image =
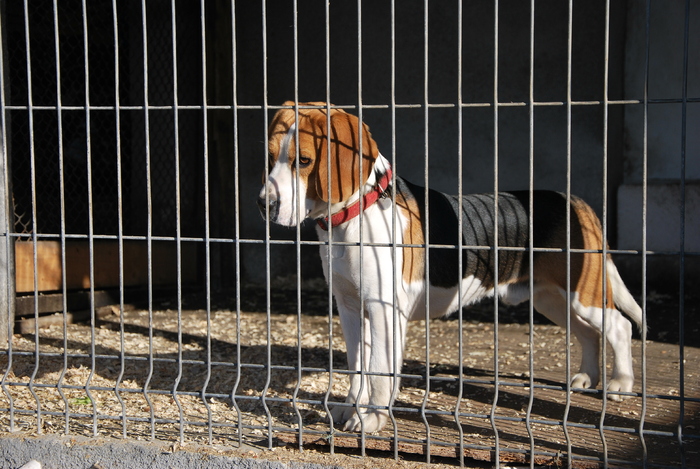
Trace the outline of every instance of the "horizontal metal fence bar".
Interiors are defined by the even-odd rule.
[[[428,379],[432,382],[461,383],[467,384],[494,385],[495,380],[444,377],[431,375]],[[327,373],[332,372],[339,375],[358,375],[362,372],[334,368],[302,367],[300,371],[310,373]],[[700,397],[683,397],[670,395],[646,393],[648,398],[671,401],[681,401],[696,403],[700,403]],[[211,366],[226,367],[239,367],[243,369],[267,369],[267,365],[230,362],[211,362]],[[521,383],[504,380],[498,380],[498,386],[512,388],[525,388],[530,387],[528,383]],[[536,384],[531,388],[536,389],[562,391],[566,390],[566,386]],[[602,389],[580,388],[573,388],[577,393],[595,395],[603,395]],[[295,366],[271,365],[269,370],[278,371],[295,371],[300,369]],[[641,397],[642,393],[634,392],[619,392],[606,391],[606,394],[634,397]],[[426,379],[425,375],[406,374],[400,373],[395,375],[402,379]],[[183,364],[206,366],[208,362],[193,360],[181,360]],[[7,386],[28,387],[30,383],[6,381]],[[116,388],[117,391],[134,392],[143,392],[143,388]],[[177,363],[177,359],[153,358],[153,362]],[[392,374],[373,372],[363,372],[367,376],[395,376]],[[141,361],[148,361],[149,357],[134,357],[126,356],[124,360]],[[41,388],[52,388],[57,386],[50,384],[34,383],[32,387]],[[89,386],[90,390],[115,390],[115,387]],[[69,385],[61,385],[62,389],[85,389],[85,386]],[[206,393],[206,396],[217,397],[230,397],[231,394]],[[97,356],[94,358],[120,360],[120,356]],[[90,358],[89,355],[68,354],[69,358]],[[30,352],[16,352],[12,355],[30,355]],[[64,356],[61,354],[42,354],[42,356]],[[201,392],[190,392],[191,395],[202,396]],[[158,391],[162,394],[171,394],[171,391]],[[189,393],[184,391],[178,391],[178,395]],[[445,411],[448,416],[454,413]],[[6,352],[0,352],[0,355],[6,355]],[[281,398],[287,402],[291,400],[285,398]],[[156,392],[149,389],[149,393]]]
[[[94,105],[86,106],[64,105],[59,106],[45,105],[8,105],[4,108],[9,111],[110,111],[156,111],[160,110],[167,111],[181,110],[185,111],[220,110],[264,110],[263,106],[255,105],[241,105],[210,104],[206,105],[150,105],[146,106],[132,105],[112,106]],[[626,99],[605,101],[597,100],[583,100],[567,102],[563,101],[535,101],[531,102],[523,101],[503,102],[495,103],[499,107],[523,107],[531,105],[538,107],[553,107],[570,105],[574,106],[621,105],[642,105],[646,102],[642,99]],[[664,98],[648,99],[647,104],[669,104],[700,103],[700,97],[690,97],[686,99],[678,98]],[[495,106],[493,102],[477,102],[473,103],[462,103],[461,108],[487,108]],[[454,103],[429,103],[427,108],[455,108],[459,106]],[[397,104],[393,107],[397,109],[420,109],[426,106],[422,104]],[[362,104],[361,109],[390,109],[391,105],[379,104]],[[361,106],[349,104],[347,105],[332,105],[331,109],[357,110]],[[292,109],[292,106],[283,106],[267,105],[266,110]],[[326,106],[308,106],[300,105],[298,109],[326,109]]]
[[[133,422],[143,422],[161,424],[177,424],[181,423],[185,425],[201,426],[205,427],[209,426],[223,428],[239,428],[239,424],[233,424],[221,422],[192,421],[186,420],[181,421],[176,419],[169,419],[156,417],[152,419],[149,417],[143,417],[127,416],[125,417],[101,414],[97,414],[97,419],[102,420],[120,420],[124,419]],[[265,429],[270,428],[266,425],[258,425],[242,424],[241,427],[245,429]],[[71,417],[84,418],[93,418],[93,414],[75,413],[71,413]],[[63,416],[64,412],[52,411],[42,412],[42,415]],[[273,430],[280,432],[288,432],[293,429],[285,427],[272,426]],[[30,414],[36,412],[19,409],[15,413],[24,414]],[[149,394],[156,394],[158,393],[149,391]],[[254,399],[260,400],[259,397]]]
[[[649,250],[645,251],[630,249],[608,249],[604,251],[600,249],[554,248],[547,248],[535,247],[533,252],[554,253],[597,253],[635,255],[641,254],[663,256],[679,255],[681,251],[659,251]],[[298,244],[316,246],[326,246],[327,242],[312,240],[276,239],[263,240],[254,238],[208,238],[209,243],[234,243],[247,244],[294,245]],[[387,247],[445,249],[459,249],[459,245],[440,244],[377,243],[373,242],[363,242],[362,245],[368,247]],[[149,237],[153,241],[188,242],[202,242],[206,238],[194,237],[187,237],[159,236],[154,235]],[[529,248],[525,247],[506,246],[498,245],[497,251],[529,252]],[[494,250],[494,246],[461,245],[462,250]],[[149,238],[145,236],[125,235],[120,238],[125,241],[147,241]],[[91,235],[94,240],[115,240],[119,239],[118,235]],[[88,235],[76,234],[66,234],[65,239],[84,240],[90,239]],[[54,240],[59,239],[60,235],[52,234],[36,234],[37,239]],[[342,246],[351,246],[360,247],[360,242],[349,242],[333,241],[333,245]],[[700,251],[685,251],[684,256],[700,256]],[[26,238],[24,234],[12,233],[8,236],[15,238]]]
[[[405,413],[412,413],[416,414],[424,412],[430,416],[452,416],[455,412],[430,409],[425,410],[395,406],[394,411]],[[86,418],[93,418],[109,420],[119,420],[124,418],[120,415],[115,415],[71,412],[71,417]],[[633,427],[625,427],[604,425],[601,430],[619,433],[638,434],[640,429]],[[677,433],[644,429],[644,435],[663,437],[676,437]],[[525,423],[526,417],[514,417],[495,415],[494,419],[502,422]],[[601,429],[600,425],[572,422],[568,422],[568,427],[592,430]],[[564,422],[559,420],[531,419],[533,423],[549,426],[561,426]],[[490,419],[490,414],[464,413],[459,413],[459,418],[484,419]],[[235,395],[236,400],[260,401],[263,396]],[[206,393],[205,398],[229,399],[232,395],[220,393]],[[152,418],[146,417],[125,416],[128,421],[150,422]],[[324,401],[316,400],[297,399],[299,403],[314,405],[322,405]],[[235,428],[240,425],[236,423],[211,422],[214,426]],[[170,391],[148,389],[149,395],[172,395]],[[34,415],[38,411],[14,408],[16,414]],[[178,419],[166,419],[155,417],[155,423],[180,423]],[[117,391],[136,394],[143,393],[143,389],[122,388]],[[201,398],[202,392],[190,392],[178,391],[178,395],[183,395]],[[366,435],[370,439],[391,441],[394,437],[386,437],[378,435]],[[266,401],[282,403],[290,401],[286,398],[266,397]],[[42,411],[42,415],[64,416],[66,412],[56,411]],[[387,409],[387,407],[360,404],[360,408],[373,409]],[[182,421],[188,425],[207,425],[207,422],[195,421]],[[356,433],[347,433],[336,431],[336,436],[356,437]],[[242,428],[268,428],[268,425],[248,425],[244,424]],[[90,387],[94,391],[114,391],[114,388]],[[287,432],[295,429],[287,427],[272,427],[279,431]],[[353,407],[356,405],[336,401],[333,405]],[[686,439],[700,439],[699,435],[683,435]],[[74,389],[85,389],[85,387],[73,386],[65,386]],[[447,446],[457,446],[457,443],[443,443]],[[0,407],[0,411],[9,411],[9,408]],[[422,440],[405,439],[406,442]],[[306,433],[316,433],[309,429]]]
[[[275,432],[284,433],[296,432],[295,428],[277,426],[257,425],[217,422],[207,422],[192,420],[179,420],[175,419],[126,416],[127,417],[99,414],[96,416],[100,420],[120,420],[124,419],[129,422],[137,422],[148,423],[152,421],[157,424],[181,424],[189,426],[202,427],[209,426],[219,428],[240,428],[248,430],[263,430],[270,429]],[[427,439],[414,439],[403,437],[394,438],[375,435],[367,435],[368,440],[419,444],[425,443]],[[442,441],[434,439],[430,441],[432,445],[447,448],[458,448],[459,444]],[[463,447],[468,449],[483,450],[491,449],[491,446],[464,443]],[[553,457],[560,456],[560,453],[537,450],[533,454],[540,456]],[[676,435],[661,432],[645,431],[645,435],[671,437]],[[71,417],[84,419],[93,418],[93,414],[71,413]],[[306,429],[305,434],[327,436],[328,432]],[[355,438],[357,434],[336,431],[334,436]],[[531,451],[509,447],[508,453],[527,454]],[[596,457],[576,455],[578,460],[587,461],[599,461]],[[46,411],[42,415],[63,416],[64,412]],[[629,460],[609,459],[613,463],[631,464]],[[17,414],[30,414],[34,411],[28,411],[21,409],[14,409]],[[668,467],[662,465],[650,464],[649,467]],[[487,415],[481,416],[476,415],[477,418],[487,418]],[[267,400],[274,400],[272,397]],[[0,408],[1,411],[7,409]],[[239,396],[242,398],[247,396]]]
[[[454,412],[441,410],[412,408],[395,406],[394,410],[398,412],[415,414],[422,413],[432,416],[453,416]],[[640,429],[633,427],[624,427],[608,425],[603,425],[602,430],[619,433],[638,434]],[[677,433],[667,431],[644,429],[643,434],[652,436],[667,437],[676,437]],[[575,428],[594,430],[602,428],[597,424],[573,422],[568,422],[567,426]],[[490,414],[482,413],[459,412],[459,418],[486,419],[490,418]],[[512,417],[500,415],[495,415],[497,421],[520,423],[525,422],[526,417]],[[531,422],[549,426],[559,426],[563,425],[563,420],[532,419]],[[203,397],[208,398],[227,399],[231,398],[231,394],[215,393],[208,393]],[[236,400],[260,401],[263,396],[235,395]],[[144,393],[142,388],[119,388],[119,392],[138,394]],[[311,405],[322,405],[324,401],[308,399],[298,399],[298,402]],[[194,392],[178,391],[178,395],[202,398],[202,392]],[[148,389],[149,395],[172,395],[170,391]],[[14,412],[33,416],[38,411],[16,408]],[[282,403],[291,401],[285,398],[265,397],[266,401]],[[375,406],[361,403],[360,408],[367,409],[387,409],[387,406]],[[63,416],[66,412],[54,411],[42,411],[42,414],[57,416]],[[121,419],[121,416],[98,414],[99,419]],[[94,414],[84,414],[71,412],[72,417],[92,418]],[[342,407],[355,407],[356,405],[343,402],[333,402],[334,405]],[[92,391],[115,391],[115,388],[91,387]],[[131,420],[150,421],[147,417],[126,417]],[[69,389],[85,389],[85,386],[64,386]],[[683,437],[690,439],[700,439],[699,435],[689,435]],[[228,424],[218,423],[223,426],[235,427],[239,424]],[[9,411],[9,408],[0,407],[0,411]],[[289,427],[279,427],[283,430],[290,431]],[[357,436],[352,433],[346,433],[347,436]],[[387,438],[373,435],[376,439]],[[178,420],[171,420],[170,422],[178,422]]]

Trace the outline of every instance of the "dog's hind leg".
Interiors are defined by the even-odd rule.
[[[600,335],[599,331],[592,327],[578,316],[572,306],[571,313],[570,329],[582,347],[582,357],[579,372],[571,378],[571,388],[595,388],[600,380],[600,364],[599,359]],[[534,308],[539,312],[561,327],[566,329],[566,299],[563,291],[555,287],[536,288],[534,296]]]
[[[607,384],[608,391],[615,392],[632,392],[634,377],[631,349],[632,337],[632,324],[624,317],[621,312],[614,308],[605,308],[605,334],[608,342],[611,346],[614,356],[612,377]],[[582,321],[601,335],[603,330],[603,308],[592,306],[585,306],[574,300],[572,306]],[[616,401],[629,397],[617,394],[610,394],[609,398]]]

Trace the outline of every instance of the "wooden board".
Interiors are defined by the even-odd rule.
[[[63,290],[61,245],[59,241],[43,241],[37,241],[37,290],[41,292]],[[97,240],[93,245],[94,288],[120,287],[119,272],[119,247],[117,242]],[[90,288],[90,249],[87,241],[67,241],[65,247],[66,263],[66,289],[71,290]],[[148,254],[147,243],[142,241],[125,241],[123,245],[123,286],[134,286],[148,284]],[[172,242],[152,242],[152,285],[177,284],[177,265],[176,244]],[[34,292],[34,243],[30,241],[16,241],[15,249],[16,293]],[[196,246],[190,243],[182,243],[182,283],[194,283],[197,278],[197,256]]]

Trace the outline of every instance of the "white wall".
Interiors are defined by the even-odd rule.
[[[647,144],[648,198],[648,249],[658,251],[678,251],[680,245],[681,179],[685,176],[685,251],[700,251],[700,101],[700,32],[700,0],[692,0],[690,7],[687,76],[687,97],[697,102],[688,102],[685,106],[679,102],[649,103]],[[650,100],[679,100],[683,97],[684,69],[685,1],[652,2],[649,26],[649,63],[648,96]],[[619,189],[618,206],[618,247],[624,249],[641,249],[642,187],[644,164],[644,107],[640,105],[626,105],[625,110],[624,185]],[[645,82],[646,20],[645,2],[630,1],[628,5],[627,36],[625,51],[625,99],[643,99]],[[685,167],[682,171],[682,154],[685,150]]]

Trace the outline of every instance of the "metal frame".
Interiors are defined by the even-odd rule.
[[[8,357],[0,385],[8,402],[7,408],[0,408],[0,416],[8,421],[7,431],[16,431],[15,421],[19,413],[36,416],[36,431],[42,433],[42,420],[46,416],[65,418],[64,433],[69,433],[71,418],[88,417],[92,419],[92,434],[97,437],[101,419],[111,419],[121,422],[122,437],[128,438],[128,421],[143,421],[143,418],[129,417],[122,395],[125,393],[142,393],[150,408],[150,418],[144,420],[150,425],[150,439],[157,439],[156,423],[171,423],[179,427],[179,442],[185,442],[185,426],[196,425],[207,431],[209,444],[212,444],[214,427],[227,426],[238,430],[238,443],[243,444],[244,434],[252,429],[265,432],[268,447],[273,447],[276,432],[287,430],[276,426],[267,402],[276,402],[279,399],[268,396],[274,370],[296,371],[298,381],[290,402],[298,423],[298,449],[304,449],[304,434],[320,434],[327,437],[332,454],[336,450],[336,438],[343,433],[333,429],[332,422],[324,432],[307,429],[298,404],[317,404],[328,412],[334,380],[350,373],[336,368],[330,352],[326,368],[304,367],[301,347],[297,347],[296,362],[283,365],[272,365],[271,248],[274,246],[293,246],[296,251],[296,338],[301,345],[303,313],[301,297],[302,246],[324,244],[313,240],[304,239],[298,226],[292,239],[272,239],[269,222],[262,239],[243,238],[239,216],[242,199],[238,177],[235,182],[235,238],[218,238],[211,235],[211,218],[217,215],[210,212],[210,136],[212,131],[207,120],[211,111],[229,111],[233,116],[235,154],[238,155],[240,113],[251,110],[263,112],[265,120],[261,123],[265,142],[267,139],[268,115],[282,107],[268,103],[268,60],[263,60],[263,101],[260,105],[239,105],[236,67],[233,67],[232,104],[208,104],[206,0],[200,0],[202,105],[180,105],[178,95],[178,25],[172,20],[173,102],[166,106],[149,104],[148,29],[146,0],[141,0],[143,66],[143,105],[122,105],[119,92],[116,91],[114,105],[91,105],[88,48],[89,47],[87,0],[82,0],[83,22],[81,22],[86,75],[85,75],[85,106],[64,105],[61,96],[61,54],[58,47],[54,50],[57,65],[56,106],[33,105],[32,92],[27,97],[27,105],[19,105],[7,102],[8,86],[3,55],[6,48],[0,47],[0,122],[2,123],[1,147],[3,161],[1,163],[6,193],[9,193],[8,181],[11,179],[8,156],[8,122],[12,111],[27,111],[32,172],[32,226],[37,227],[36,196],[35,137],[33,125],[35,112],[56,112],[58,129],[62,221],[60,233],[38,233],[35,229],[30,235],[34,246],[34,269],[36,274],[38,262],[36,245],[40,240],[59,240],[63,259],[63,353],[40,353],[40,331],[37,323],[34,334],[35,352],[15,351],[10,339],[1,354]],[[603,116],[603,217],[602,218],[604,236],[608,233],[606,205],[608,204],[607,166],[608,166],[608,113],[611,106],[644,106],[644,173],[642,250],[602,249],[601,251],[585,251],[570,248],[570,229],[567,231],[567,264],[570,264],[570,253],[596,252],[606,257],[609,254],[639,255],[642,260],[643,282],[642,307],[644,311],[644,330],[642,331],[642,411],[637,428],[619,428],[606,423],[607,403],[605,373],[602,374],[602,411],[597,424],[576,423],[568,420],[571,408],[570,384],[572,374],[571,356],[567,347],[566,372],[567,383],[559,387],[534,383],[534,306],[529,304],[529,396],[527,410],[522,418],[529,436],[530,467],[535,467],[535,455],[542,453],[537,449],[532,424],[561,426],[566,437],[569,468],[575,459],[588,459],[573,454],[569,428],[580,427],[598,429],[604,449],[600,462],[606,467],[621,461],[609,461],[606,447],[606,431],[637,433],[645,456],[644,467],[646,464],[646,435],[676,437],[680,448],[683,466],[689,464],[683,451],[685,437],[697,439],[698,434],[687,435],[684,427],[684,404],[700,401],[699,397],[686,396],[684,389],[684,286],[685,256],[699,254],[685,251],[685,171],[688,103],[700,103],[700,98],[688,96],[689,35],[690,1],[687,0],[684,30],[683,95],[677,99],[650,99],[648,96],[650,29],[650,0],[646,0],[646,83],[642,99],[610,100],[608,94],[609,33],[610,1],[606,0],[604,96],[602,100],[573,101],[572,89],[573,0],[568,0],[567,97],[565,102],[537,102],[534,94],[535,69],[535,2],[530,3],[529,99],[523,102],[501,102],[499,99],[499,2],[494,3],[494,88],[492,102],[464,102],[462,69],[463,46],[462,2],[459,2],[457,102],[434,103],[428,97],[429,63],[428,0],[424,0],[423,100],[419,103],[396,103],[396,40],[395,0],[391,0],[391,103],[367,104],[363,100],[362,80],[358,80],[358,102],[338,104],[336,107],[354,111],[362,123],[364,109],[385,109],[391,115],[391,149],[390,161],[394,167],[401,167],[396,154],[396,117],[403,109],[422,109],[424,122],[424,155],[426,200],[429,186],[429,111],[436,108],[454,108],[458,117],[458,153],[455,168],[462,175],[463,155],[463,111],[470,108],[490,108],[493,112],[494,138],[494,193],[499,192],[499,110],[503,107],[527,107],[529,116],[529,175],[530,209],[532,209],[532,190],[534,190],[534,115],[537,108],[555,106],[566,108],[567,198],[571,198],[572,110],[580,106],[602,106]],[[122,199],[119,196],[117,235],[95,234],[92,224],[91,114],[97,111],[111,112],[116,116],[116,134],[121,135],[121,111],[141,112],[144,119],[148,227],[145,235],[124,235]],[[496,444],[488,449],[494,452],[494,461],[499,466],[501,448],[501,439],[497,422],[510,419],[497,415],[501,390],[514,385],[501,377],[501,365],[499,361],[499,304],[496,295],[493,303],[494,376],[490,380],[466,379],[463,376],[463,353],[466,346],[459,335],[459,378],[456,379],[459,389],[456,406],[452,412],[437,411],[428,407],[431,384],[446,378],[430,376],[430,331],[426,315],[426,339],[425,376],[393,373],[395,384],[398,378],[424,378],[425,396],[420,409],[397,408],[394,403],[389,409],[391,421],[394,423],[393,442],[393,458],[399,458],[398,442],[407,442],[425,445],[426,462],[431,462],[432,437],[429,415],[450,415],[458,426],[459,442],[456,445],[461,465],[464,465],[465,448],[485,449],[483,447],[466,444],[460,423],[465,419],[481,418],[490,420]],[[656,103],[678,103],[682,105],[681,174],[681,238],[679,252],[653,252],[646,249],[648,106]],[[679,278],[681,279],[679,321],[680,395],[677,397],[647,394],[647,360],[646,356],[646,280],[647,259],[649,255],[673,254],[680,257]],[[266,365],[241,363],[241,247],[251,245],[264,246],[267,292],[266,293]],[[176,234],[174,236],[157,236],[153,232],[152,163],[150,158],[150,114],[156,111],[171,111],[175,130],[174,155],[176,181]],[[86,234],[67,234],[64,221],[67,208],[64,200],[64,158],[62,119],[65,112],[83,112],[87,130],[87,162],[88,197],[90,201],[89,228]],[[186,237],[182,235],[179,134],[180,111],[199,111],[202,117],[204,236]],[[96,351],[96,308],[94,303],[95,281],[94,243],[99,240],[116,241],[119,246],[119,277],[121,286],[119,295],[121,353],[117,356],[99,355]],[[226,363],[212,361],[211,321],[212,314],[212,245],[231,245],[235,251],[236,293],[236,361]],[[177,283],[178,353],[176,358],[155,357],[153,317],[154,309],[152,245],[154,241],[173,241],[177,247]],[[90,251],[91,345],[88,354],[68,354],[65,273],[66,243],[73,239],[87,239]],[[125,352],[124,240],[136,240],[148,243],[148,353],[146,357],[127,356]],[[183,330],[182,242],[200,243],[204,250],[204,288],[206,293],[207,340],[204,360],[183,359]],[[42,401],[34,390],[54,386],[61,396],[66,410],[70,408],[64,390],[83,389],[89,399],[92,391],[113,391],[122,408],[122,416],[99,415],[95,401],[92,399],[92,412],[81,413],[43,410]],[[265,381],[261,398],[267,425],[243,425],[240,402],[257,398],[240,393],[239,385],[242,369],[254,369],[264,373]],[[645,427],[646,406],[651,399],[674,399],[679,402],[680,412],[676,433],[657,431]],[[537,419],[532,416],[536,389],[559,389],[566,394],[565,410],[561,422]],[[463,395],[463,383],[476,383],[493,387],[493,401],[489,414],[472,414],[461,407],[462,402],[470,397]],[[301,379],[304,372],[328,372],[331,381],[321,402],[299,399]],[[415,440],[400,438],[394,413],[395,410],[418,413],[425,427],[425,439]],[[237,379],[229,394],[208,392],[213,365],[235,367]],[[97,359],[119,360],[119,375],[113,388],[92,385]],[[90,358],[91,374],[84,386],[73,386],[64,381],[70,358]],[[55,386],[35,382],[42,358],[61,356],[64,368]],[[177,376],[169,392],[148,389],[157,363],[166,363],[177,367]],[[226,424],[214,423],[208,398],[230,399],[239,416],[238,421]],[[148,362],[148,374],[140,390],[121,386],[127,363],[135,360]],[[331,103],[331,29],[330,3],[325,3],[325,102]],[[178,390],[186,366],[202,365],[206,367],[206,376],[199,393]],[[151,398],[155,394],[171,394],[179,410],[179,420],[157,419]],[[208,417],[206,422],[188,421],[179,397],[199,395]],[[36,364],[28,384],[12,379],[13,357],[33,355]],[[14,408],[10,387],[26,386],[33,395],[37,407],[32,411]],[[31,41],[29,0],[24,0],[27,89],[32,90]],[[295,103],[299,101],[299,79],[298,0],[293,1]],[[120,84],[119,31],[117,26],[117,0],[111,0],[114,15],[115,83],[118,91]],[[461,252],[464,249],[492,249],[497,262],[499,251],[518,249],[496,246],[439,246],[430,243],[430,233],[425,234],[425,246],[450,248]],[[362,2],[357,3],[358,24],[358,76],[362,77]],[[237,58],[236,3],[231,4],[231,49],[234,64]],[[269,14],[266,2],[262,2],[262,53],[267,56],[267,15]],[[333,297],[328,288],[329,349],[333,349]],[[122,191],[121,138],[116,139],[117,187]],[[533,225],[529,225],[530,247],[522,249],[530,255],[531,266],[534,252],[561,252],[561,250],[537,248],[532,244]],[[59,0],[53,0],[54,41],[59,44]],[[2,244],[8,253],[14,240],[22,235],[4,228]],[[376,437],[363,431],[359,434],[361,454],[365,454],[367,441]],[[328,245],[353,245],[335,240],[330,229]],[[410,246],[396,242],[390,244],[394,257],[397,249]],[[35,306],[40,295],[35,274]],[[425,261],[426,283],[428,280],[430,258]],[[567,321],[566,340],[570,344],[571,331]],[[172,18],[176,17],[176,1],[171,3]],[[360,238],[359,246],[375,245]],[[461,177],[457,191],[461,195],[464,190]],[[235,173],[239,174],[240,164],[236,156]],[[460,329],[463,321],[461,311],[458,320]],[[265,155],[265,144],[260,147],[260,154]],[[332,259],[328,260],[328,270],[332,271]],[[603,355],[606,353],[606,342],[602,341]],[[298,116],[300,105],[292,106]],[[7,264],[8,279],[13,274]],[[39,317],[39,310],[35,307],[35,319]],[[5,313],[11,317],[11,305]],[[393,395],[398,393],[398,386],[394,386]],[[498,199],[496,201],[495,214],[498,213]],[[426,311],[430,296],[426,295]],[[360,216],[360,225],[367,222]],[[567,276],[567,286],[572,280]]]

